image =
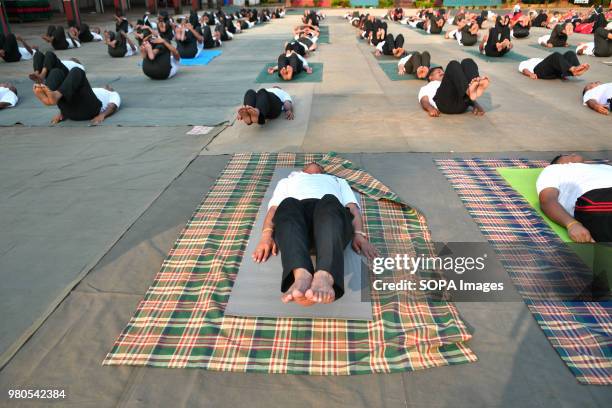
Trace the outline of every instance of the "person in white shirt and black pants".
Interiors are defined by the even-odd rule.
[[[574,242],[582,243],[597,242],[612,243],[612,166],[605,164],[594,164],[584,163],[583,157],[577,154],[564,154],[554,158],[551,162],[540,174],[536,182],[536,186],[542,211],[551,219],[558,224],[566,228],[569,236]]]
[[[447,114],[460,114],[466,112],[471,105],[475,115],[484,115],[484,110],[476,101],[484,92],[489,85],[489,79],[485,76],[480,76],[476,63],[468,57],[460,62],[454,60],[449,62],[445,70],[440,67],[430,69],[427,77],[429,82],[426,86],[422,87],[418,95],[418,99],[423,109],[432,117],[438,117],[441,112]]]
[[[93,124],[98,124],[116,112],[120,105],[120,95],[109,87],[103,88],[92,88],[88,81],[84,70],[77,68],[72,69],[67,73],[55,67],[48,75],[45,84],[34,84],[33,91],[36,97],[44,104],[50,106],[57,105],[61,113],[52,119],[52,125],[67,119],[79,121],[84,120],[91,120]]]
[[[293,301],[305,307],[317,303],[330,303],[344,295],[344,250],[351,240],[353,249],[369,258],[378,257],[378,252],[369,242],[364,232],[358,202],[346,180],[325,174],[321,166],[315,163],[310,163],[304,167],[303,171],[291,173],[288,177],[279,181],[268,205],[268,212],[265,219],[260,242],[252,257],[257,262],[264,262],[280,248],[283,269],[281,290],[284,294],[281,299],[285,303]],[[316,267],[313,265],[310,254],[312,249],[316,250]]]
[[[243,105],[238,110],[237,119],[243,121],[248,125],[255,123],[262,125],[266,123],[266,120],[274,119],[280,116],[284,110],[286,119],[291,120],[294,118],[293,107],[293,103],[290,95],[285,91],[278,87],[272,87],[274,88],[260,89],[257,92],[250,89],[245,93]]]

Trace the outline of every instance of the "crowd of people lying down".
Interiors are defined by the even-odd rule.
[[[460,61],[450,61],[445,68],[432,64],[432,51],[423,49],[410,51],[402,33],[394,35],[389,29],[393,22],[404,22],[415,29],[425,30],[429,34],[441,34],[447,24],[454,27],[445,33],[445,38],[454,38],[462,46],[471,46],[480,41],[479,51],[488,57],[501,58],[513,48],[512,38],[528,38],[530,22],[525,22],[526,32],[516,35],[517,26],[522,20],[531,21],[528,14],[523,15],[519,7],[515,7],[513,14],[501,15],[485,10],[479,13],[471,13],[461,9],[452,18],[446,10],[423,9],[413,16],[406,16],[401,8],[394,8],[381,18],[373,14],[357,12],[348,13],[344,16],[359,32],[359,36],[375,48],[374,55],[378,57],[385,56],[397,58],[397,75],[410,75],[429,82],[418,91],[418,101],[424,111],[434,118],[442,113],[451,114],[463,113],[470,110],[476,115],[484,115],[484,110],[477,101],[489,86],[490,80],[486,75],[482,75],[476,62],[469,57]],[[580,45],[574,50],[562,52],[546,52],[546,58],[530,58],[519,63],[517,71],[532,79],[564,79],[584,75],[589,69],[591,64],[579,62],[578,55],[612,56],[612,23],[601,26],[601,18],[594,18],[595,23],[600,22],[594,33],[594,42]],[[583,89],[583,104],[601,114],[608,114],[610,110],[610,91],[612,84],[595,81],[587,84]],[[548,42],[568,47],[566,32],[572,33],[572,23],[563,22],[555,25],[543,45],[549,48]],[[601,9],[592,9],[593,15],[603,16]],[[480,39],[479,32],[482,28],[485,32]]]
[[[71,26],[66,30],[61,26],[51,25],[42,36],[43,40],[49,43],[55,51],[81,47],[82,43],[99,42],[105,45],[110,58],[124,58],[139,54],[142,59],[142,71],[147,77],[157,80],[170,79],[178,73],[180,59],[197,58],[203,50],[222,46],[223,42],[231,40],[236,34],[265,22],[284,17],[284,9],[245,9],[230,14],[220,9],[215,12],[205,12],[201,15],[194,11],[185,17],[171,18],[164,9],[155,18],[148,12],[134,24],[120,13],[114,16],[115,31],[102,31],[97,27],[91,27],[84,23],[79,26]],[[122,103],[119,93],[107,85],[103,87],[92,87],[87,78],[85,64],[77,58],[61,59],[52,51],[42,52],[16,34],[0,35],[0,56],[7,62],[32,60],[32,71],[27,74],[33,82],[33,93],[42,104],[58,107],[59,113],[52,118],[52,124],[67,120],[89,120],[96,125],[116,112]],[[17,90],[13,83],[0,83],[0,109],[16,107],[19,99]]]
[[[300,24],[294,27],[292,31],[293,39],[284,43],[282,50],[275,64],[267,69],[269,75],[277,75],[281,81],[290,81],[301,75],[308,75],[313,73],[312,69],[309,65],[307,59],[317,48],[318,40],[320,36],[320,22],[325,18],[324,14],[316,10],[305,10]],[[248,125],[256,124],[263,125],[269,120],[276,119],[284,112],[286,119],[292,120],[294,116],[293,101],[289,93],[277,86],[267,88],[263,88],[256,91],[252,89],[247,90],[243,99],[243,103],[239,108],[237,114],[237,120],[241,121]]]

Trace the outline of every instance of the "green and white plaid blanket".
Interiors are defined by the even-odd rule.
[[[370,175],[335,155],[275,153],[271,154],[238,154],[233,157],[180,235],[147,293],[104,361],[105,365],[132,365],[166,367],[195,367],[222,371],[333,375],[341,375],[406,371],[476,361],[476,356],[465,344],[471,337],[453,305],[448,303],[403,301],[397,296],[380,296],[372,299],[374,321],[289,318],[256,318],[225,316],[224,311],[258,211],[275,169],[279,167],[299,167],[317,160],[328,173],[345,178],[353,188],[363,194],[362,206],[366,230],[372,242],[381,250],[402,248],[407,253],[414,253],[414,245],[430,239],[423,215],[400,201],[396,194]]]

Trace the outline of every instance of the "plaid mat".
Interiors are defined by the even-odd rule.
[[[502,262],[538,323],[555,349],[579,381],[586,384],[612,384],[612,302],[572,302],[550,301],[550,294],[574,290],[576,286],[584,283],[581,275],[589,272],[574,252],[569,249],[527,202],[505,182],[496,169],[503,167],[530,168],[546,166],[547,162],[518,159],[492,160],[474,159],[470,160],[457,159],[453,160],[437,160],[436,163],[450,181],[483,234],[496,249]],[[508,253],[508,243],[526,243],[520,247],[525,251],[519,256]]]
[[[373,177],[334,155],[280,153],[276,154],[241,154],[233,156],[181,234],[136,312],[103,362],[107,365],[141,365],[163,367],[193,367],[226,371],[330,375],[397,372],[475,361],[477,356],[463,343],[471,338],[454,305],[441,302],[402,303],[396,298],[385,296],[384,300],[372,301],[374,320],[370,322],[351,320],[273,318],[256,318],[224,316],[224,310],[263,196],[277,167],[299,167],[317,159],[330,173],[345,177],[352,186],[364,194],[362,205],[367,232],[376,246],[403,247],[409,254],[413,243],[430,239],[424,218],[413,209],[402,204],[395,194]]]

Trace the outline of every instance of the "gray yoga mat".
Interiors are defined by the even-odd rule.
[[[131,76],[101,77],[90,75],[89,81],[92,87],[102,87],[108,83],[121,95],[121,106],[118,112],[104,121],[101,126],[158,126],[217,125],[232,118],[234,109],[240,102],[247,86],[238,82],[229,81],[225,87],[211,83],[210,78],[202,79],[210,76],[195,73],[199,67],[183,67],[175,78],[162,81],[153,81],[140,73]],[[45,106],[37,100],[32,91],[32,82],[28,79],[12,80],[18,90],[20,100],[16,107],[3,110],[0,114],[0,126],[12,126],[16,124],[22,124],[26,126],[49,126],[51,120],[59,111],[56,106]],[[90,127],[90,121],[66,121],[56,126],[77,127]],[[206,89],[206,98],[202,96],[202,89]]]
[[[349,245],[345,251],[345,293],[343,297],[330,304],[317,304],[306,308],[293,303],[286,304],[282,303],[280,289],[282,270],[280,255],[271,257],[267,262],[260,264],[255,263],[251,256],[258,243],[267,211],[267,206],[278,181],[297,169],[291,168],[276,169],[259,211],[235,282],[225,311],[225,315],[255,317],[266,317],[321,318],[355,320],[373,320],[371,302],[361,300],[362,275],[361,270],[363,264],[359,255],[354,252]]]

